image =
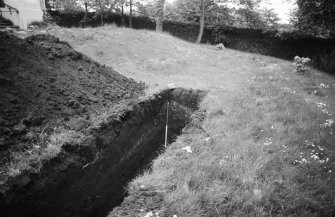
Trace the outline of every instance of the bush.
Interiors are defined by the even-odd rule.
[[[311,60],[311,59],[307,57],[303,57],[295,56],[293,62],[294,68],[295,66],[294,71],[299,74],[306,74],[310,69],[308,65]]]
[[[223,43],[220,43],[216,45],[216,49],[219,50],[223,50],[225,47]]]
[[[230,43],[231,43],[231,41],[228,36],[227,36],[225,31],[230,30],[232,29],[228,27],[218,26],[213,26],[215,27],[211,27],[212,38],[213,38],[215,43],[221,43],[226,45]]]
[[[44,21],[34,21],[29,25],[35,26],[39,28],[46,28],[48,25],[48,23]]]

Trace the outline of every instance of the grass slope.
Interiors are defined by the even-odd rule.
[[[166,34],[110,27],[93,29],[53,29],[52,33],[67,41],[78,50],[97,60],[101,63],[111,66],[122,74],[147,83],[149,94],[170,84],[183,87],[197,88],[210,91],[201,104],[201,109],[207,111],[201,125],[202,130],[187,131],[172,144],[153,162],[152,169],[137,178],[129,185],[130,195],[121,206],[113,210],[109,216],[143,216],[158,212],[159,216],[304,216],[331,216],[335,214],[335,158],[333,113],[335,115],[335,79],[330,76],[313,69],[307,76],[294,74],[291,62],[260,55],[240,52],[228,49],[219,51],[208,45],[197,46],[172,37]],[[190,146],[192,153],[188,153],[181,148]]]

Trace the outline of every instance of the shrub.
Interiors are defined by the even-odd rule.
[[[35,26],[39,28],[46,28],[48,25],[48,23],[44,21],[34,21],[29,25],[34,26]]]
[[[310,68],[309,68],[308,64],[311,60],[311,59],[307,57],[303,57],[295,56],[293,62],[294,68],[295,66],[294,71],[299,74],[304,74],[308,72],[309,72]]]
[[[226,45],[230,44],[232,42],[230,38],[228,36],[226,32],[227,31],[231,31],[232,29],[232,28],[224,26],[213,26],[215,27],[211,27],[211,36],[215,43],[222,43]]]
[[[220,43],[216,45],[216,49],[219,50],[223,50],[225,47],[223,43]]]

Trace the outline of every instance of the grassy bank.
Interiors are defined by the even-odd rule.
[[[67,41],[75,48],[103,64],[111,66],[119,72],[138,81],[144,81],[148,86],[147,93],[150,94],[169,85],[206,90],[208,94],[201,104],[201,109],[204,113],[201,120],[197,120],[198,127],[187,131],[172,144],[154,161],[151,169],[131,182],[129,186],[130,194],[121,207],[115,209],[109,216],[145,216],[150,212],[157,213],[161,216],[268,216],[332,216],[335,212],[335,159],[334,134],[335,127],[333,115],[335,111],[335,81],[333,77],[313,69],[308,74],[300,75],[293,73],[292,63],[278,59],[226,49],[219,51],[213,46],[205,45],[197,46],[163,34],[107,26],[102,28],[90,29],[52,29],[52,33]],[[138,194],[148,188],[163,198],[153,207],[150,194]],[[184,150],[188,145],[192,152]]]

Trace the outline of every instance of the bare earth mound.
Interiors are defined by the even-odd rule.
[[[73,49],[69,44],[49,35],[36,35],[23,40],[4,33],[0,33],[1,46],[0,51],[0,158],[1,162],[0,181],[4,182],[8,176],[14,176],[27,168],[7,168],[10,161],[17,160],[13,153],[27,153],[35,152],[42,153],[46,146],[52,143],[47,141],[50,135],[66,131],[81,132],[84,136],[89,130],[95,124],[105,109],[109,108],[123,100],[136,98],[143,92],[144,86],[119,74],[110,67],[103,66]]]

